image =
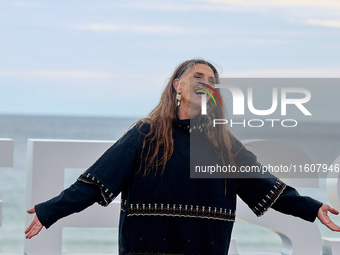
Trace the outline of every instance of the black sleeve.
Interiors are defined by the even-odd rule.
[[[98,204],[104,206],[108,206],[123,189],[128,183],[131,177],[140,165],[140,149],[143,143],[144,134],[146,134],[149,127],[146,125],[135,125],[120,139],[111,146],[97,161],[82,174],[78,178],[78,180],[99,187],[102,197]]]
[[[312,198],[306,196],[302,196],[292,187],[287,185],[277,178],[269,174],[261,175],[262,178],[254,178],[244,179],[242,178],[238,180],[238,194],[241,198],[252,210],[257,216],[262,216],[270,207],[282,213],[298,217],[307,221],[313,222],[317,215],[319,209],[322,205],[322,203]],[[255,164],[260,168],[263,166],[259,163]]]
[[[274,177],[269,178],[244,178],[238,179],[237,192],[239,196],[249,207],[257,216],[262,216],[275,202],[282,194],[286,186],[282,181]]]
[[[267,174],[260,178],[238,179],[238,194],[241,198],[252,210],[257,216],[262,216],[270,207],[282,213],[298,217],[307,221],[313,222],[317,215],[319,209],[322,205],[322,203],[312,198],[306,196],[302,196],[292,187],[287,185],[280,180],[271,175]],[[257,163],[256,165],[261,168],[261,164]]]
[[[287,185],[285,189],[272,206],[272,208],[280,212],[302,218],[307,221],[313,222],[316,218],[319,209],[322,205],[322,203],[312,198],[306,196],[302,196],[292,187]]]
[[[262,173],[262,165],[257,161],[257,157],[250,151],[245,148],[239,141],[237,147],[241,147],[235,158],[235,162],[240,168],[240,173],[238,174],[237,187],[237,194],[249,207],[257,216],[262,216],[273,204],[283,192],[286,186],[287,185],[274,176],[267,172]],[[251,171],[242,171],[246,166],[254,169]]]
[[[265,173],[243,173],[238,180],[237,192],[241,198],[252,210],[257,216],[263,215],[270,207],[282,213],[299,217],[307,221],[313,222],[317,215],[319,209],[322,205],[322,203],[307,196],[300,196],[298,192],[292,187],[287,185],[277,178],[266,171]],[[257,161],[257,157],[251,152],[245,148],[241,146],[243,144],[239,143],[236,147],[242,148],[235,159],[239,166],[255,166],[255,169],[261,170],[263,166]]]
[[[99,187],[94,185],[85,183],[80,181],[76,181],[73,185],[63,191],[57,196],[43,203],[35,205],[35,208],[37,216],[42,225],[48,228],[53,224],[60,219],[69,215],[73,213],[81,211],[95,203],[101,200],[101,193]]]

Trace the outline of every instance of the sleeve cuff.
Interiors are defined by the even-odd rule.
[[[272,208],[283,213],[298,217],[305,220],[310,222],[314,222],[317,216],[319,208],[324,204],[316,200],[307,196],[300,196],[298,192],[291,186],[287,186],[282,194],[273,205]]]
[[[50,216],[53,215],[53,209],[49,201],[35,205],[35,208],[36,214],[39,220],[43,226],[47,229],[58,220],[54,219]]]
[[[265,196],[262,200],[257,203],[257,205],[251,208],[254,213],[259,217],[261,216],[273,205],[283,192],[286,187],[286,184],[281,181],[282,180],[277,179],[271,190]]]

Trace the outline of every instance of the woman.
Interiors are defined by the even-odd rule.
[[[145,118],[140,120],[116,143],[103,154],[89,169],[85,171],[71,187],[65,190],[58,196],[29,210],[30,214],[36,213],[35,217],[25,233],[27,239],[37,235],[43,226],[48,228],[59,219],[72,213],[80,211],[96,202],[106,207],[122,191],[122,196],[119,230],[119,254],[227,254],[235,215],[236,193],[246,202],[256,215],[260,216],[271,207],[283,213],[290,214],[312,222],[318,217],[322,223],[334,231],[339,231],[340,227],[334,224],[327,215],[328,211],[338,214],[336,210],[311,198],[300,196],[297,191],[271,175],[259,178],[235,178],[191,179],[189,173],[191,156],[195,155],[195,160],[206,165],[232,165],[238,167],[242,165],[260,165],[253,154],[244,148],[224,125],[212,126],[211,119],[216,118],[225,119],[225,112],[220,104],[215,105],[207,95],[208,107],[207,115],[201,115],[201,98],[203,89],[211,92],[213,84],[218,83],[218,73],[213,65],[203,60],[193,59],[180,64],[175,71],[166,87],[156,108]]]

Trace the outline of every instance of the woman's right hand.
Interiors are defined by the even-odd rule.
[[[25,232],[26,236],[26,239],[30,239],[34,236],[38,234],[41,230],[43,226],[39,220],[36,214],[33,220],[29,226],[26,230]],[[26,211],[28,212],[26,213],[33,214],[35,213],[35,208],[33,208]]]

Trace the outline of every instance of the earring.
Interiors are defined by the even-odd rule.
[[[176,106],[179,107],[181,102],[181,94],[179,93],[177,93],[176,98]]]

